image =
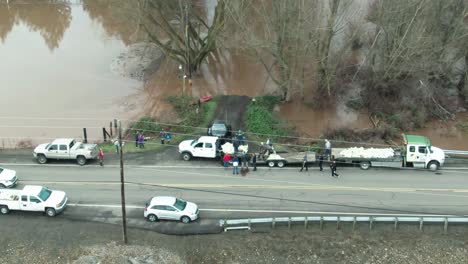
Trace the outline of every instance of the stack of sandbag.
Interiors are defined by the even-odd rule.
[[[370,148],[356,147],[353,147],[342,150],[340,153],[340,157],[349,158],[362,158],[366,159],[373,158],[383,158],[381,159],[389,158],[393,157],[395,154],[393,149],[391,148]]]

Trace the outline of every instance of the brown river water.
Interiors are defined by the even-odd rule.
[[[118,76],[110,71],[111,62],[122,53],[131,42],[131,31],[113,18],[106,5],[91,1],[73,1],[69,4],[47,4],[47,0],[11,0],[8,6],[4,0],[0,0],[0,91],[2,98],[0,105],[0,147],[16,147],[20,141],[35,144],[57,137],[82,137],[82,127],[88,128],[88,139],[95,140],[102,139],[101,128],[115,118],[122,119],[125,124],[143,114],[160,115],[163,121],[173,121],[168,105],[162,100],[169,95],[181,94],[182,86],[178,65],[170,60],[165,60],[157,72],[152,75],[146,84]],[[193,86],[187,85],[186,92],[194,96],[217,95],[239,95],[256,96],[273,92],[275,87],[268,79],[262,66],[251,58],[234,49],[220,51],[206,62],[193,79]],[[313,110],[297,100],[279,107],[279,116],[298,126],[307,137],[318,138],[324,130],[341,127],[368,128],[370,124],[366,115],[348,111],[342,106],[336,106],[320,111]],[[427,128],[411,132],[430,136],[434,144],[446,149],[468,149],[468,133],[454,128],[454,123],[431,122]],[[215,0],[200,0],[201,5],[206,7],[208,16]],[[461,121],[468,122],[467,115],[458,115]]]

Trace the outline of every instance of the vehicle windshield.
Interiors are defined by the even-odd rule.
[[[223,124],[213,124],[212,129],[215,130],[225,130],[226,128],[227,127]]]
[[[185,209],[187,202],[183,200],[179,199],[176,198],[176,200],[174,206],[175,207],[179,210],[182,211]]]
[[[189,145],[194,146],[199,142],[197,140],[193,140],[191,144]]]
[[[39,193],[38,196],[42,201],[46,201],[50,196],[52,192],[48,189],[43,187]]]

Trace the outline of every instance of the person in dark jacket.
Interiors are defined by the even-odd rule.
[[[305,167],[306,171],[308,171],[308,159],[307,152],[306,152],[303,158],[303,161],[302,166],[300,170],[301,173]]]
[[[332,177],[334,177],[338,178],[340,176],[336,173],[337,169],[337,166],[336,161],[334,157],[335,156],[331,156],[330,167],[332,175]]]
[[[319,167],[320,171],[323,171],[323,164],[324,158],[323,154],[319,154],[319,159],[318,157],[319,161]]]
[[[257,166],[257,157],[255,153],[253,153],[252,163],[253,167],[253,171],[256,171],[257,169],[256,164]]]
[[[138,141],[140,133],[137,131],[134,136],[135,142],[135,147],[139,147]]]
[[[234,156],[233,163],[233,174],[239,174],[239,167],[238,169],[239,164],[239,160],[237,156]]]

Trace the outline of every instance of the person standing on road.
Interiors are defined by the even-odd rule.
[[[331,155],[331,144],[329,140],[327,139],[325,139],[325,154],[327,158],[327,160],[330,159]]]
[[[256,153],[253,153],[252,163],[253,167],[253,171],[256,171],[257,169],[256,164],[257,166],[257,158]]]
[[[237,156],[234,156],[233,163],[233,175],[235,174],[239,174],[239,168],[238,170],[239,160]]]
[[[224,167],[227,168],[229,167],[229,162],[231,158],[229,153],[225,153],[224,157],[223,158]]]
[[[303,161],[302,166],[300,170],[301,173],[305,167],[306,171],[308,171],[308,159],[307,152],[306,152],[303,158]]]
[[[242,170],[245,166],[246,169],[248,169],[248,161],[246,153],[243,150],[242,154],[242,158],[241,156],[242,162]]]
[[[104,156],[104,154],[101,148],[100,147],[98,155],[99,157],[100,166],[104,166],[103,162]]]
[[[318,157],[319,161],[319,167],[320,171],[323,171],[323,163],[324,159],[323,154],[319,154],[319,159]]]
[[[331,173],[332,173],[332,177],[334,177],[338,178],[340,176],[336,173],[337,169],[337,166],[334,156],[331,157],[330,165]]]

